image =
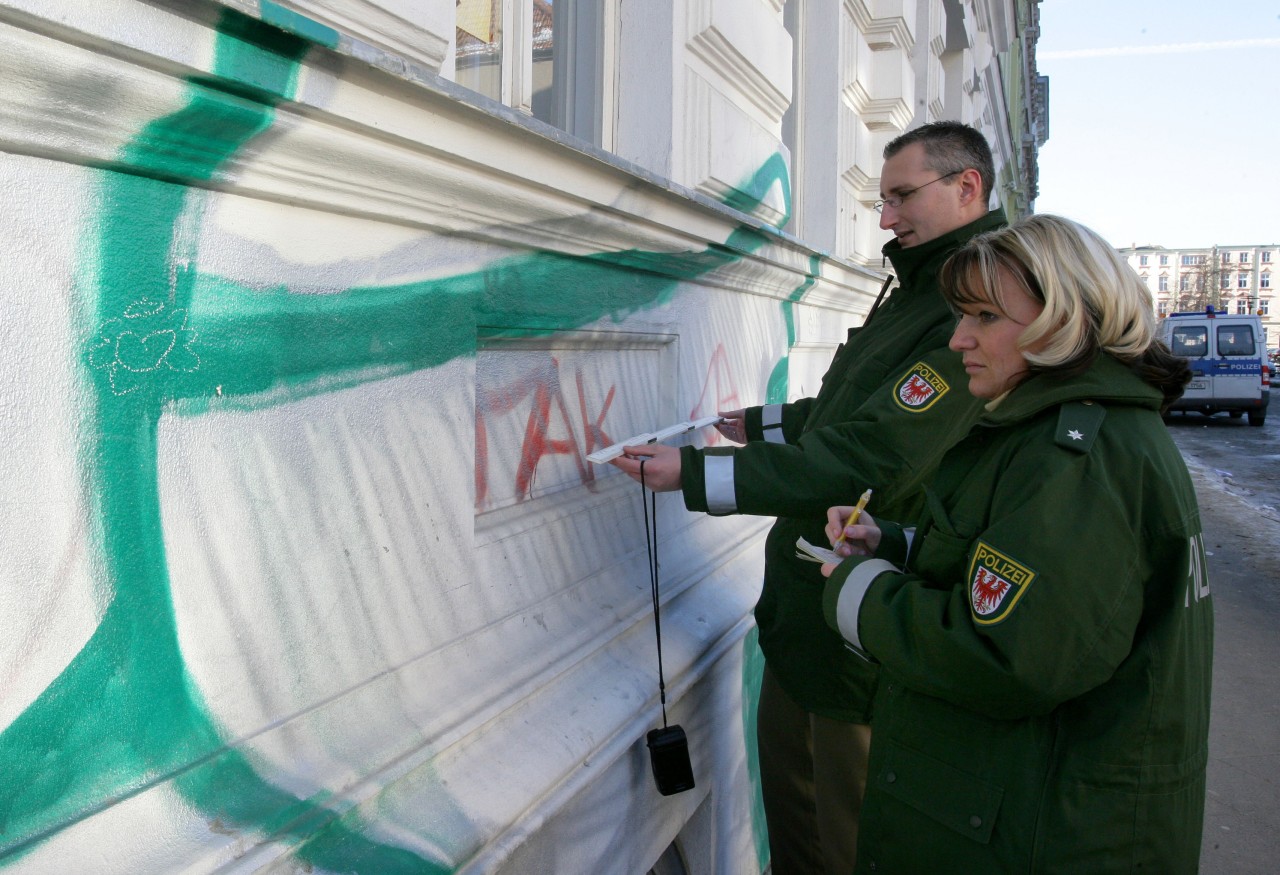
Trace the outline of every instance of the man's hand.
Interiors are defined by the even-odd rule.
[[[741,444],[746,444],[745,407],[729,411],[718,411],[717,414],[725,420],[715,426],[720,433],[729,440]]]
[[[681,486],[681,472],[682,462],[680,449],[660,444],[646,444],[642,445],[625,447],[623,455],[613,459],[610,463],[655,492],[663,492],[679,490]],[[641,482],[641,463],[643,459],[644,465],[644,476]]]
[[[837,506],[828,508],[825,532],[836,553],[846,557],[854,555],[865,556],[874,555],[881,539],[881,531],[871,516],[863,510],[857,523],[845,526],[844,522],[855,509],[851,506]],[[824,571],[828,577],[830,572]],[[842,531],[844,536],[841,542]]]

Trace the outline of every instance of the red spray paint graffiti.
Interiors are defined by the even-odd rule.
[[[489,419],[513,413],[523,405],[529,404],[529,412],[524,425],[519,460],[514,473],[513,494],[517,503],[530,497],[540,460],[549,456],[563,455],[572,457],[579,483],[592,489],[596,480],[595,471],[585,456],[616,441],[606,432],[604,423],[617,394],[616,384],[610,385],[597,412],[592,411],[582,370],[576,368],[574,376],[580,433],[574,430],[575,421],[561,384],[560,361],[548,355],[534,365],[521,371],[517,377],[495,386],[478,385],[475,418],[475,480],[476,508],[484,508],[490,500]],[[691,420],[741,406],[723,344],[718,344],[711,358],[699,398],[690,414]],[[724,439],[716,430],[707,430],[704,438],[709,446]]]
[[[539,462],[544,456],[567,455],[572,457],[581,483],[590,486],[595,480],[594,470],[585,457],[596,449],[613,443],[603,424],[616,395],[616,385],[610,385],[598,414],[590,413],[583,376],[580,368],[575,374],[577,400],[585,448],[581,447],[574,430],[567,401],[561,387],[558,360],[549,355],[541,364],[512,381],[498,387],[481,387],[477,389],[475,486],[477,508],[483,507],[489,495],[487,417],[509,413],[532,396],[532,406],[526,422],[514,486],[516,501],[523,501],[529,496]]]
[[[718,343],[713,353],[698,401],[688,416],[692,421],[722,411],[736,409],[741,405],[733,376],[728,364],[724,343]],[[726,439],[715,429],[707,429],[705,441],[708,446],[712,446]],[[707,404],[708,392],[714,382],[714,405]]]

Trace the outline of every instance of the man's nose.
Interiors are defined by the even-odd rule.
[[[879,228],[882,230],[888,230],[892,228],[894,220],[896,220],[896,210],[886,204],[882,206],[879,215]],[[891,220],[891,213],[893,214]]]

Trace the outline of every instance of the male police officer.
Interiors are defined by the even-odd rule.
[[[849,651],[822,619],[820,566],[796,558],[797,537],[823,545],[826,507],[850,503],[868,487],[875,489],[871,512],[891,519],[912,520],[923,504],[922,486],[944,451],[965,435],[981,406],[968,392],[960,357],[946,348],[955,320],[936,288],[936,272],[945,258],[972,236],[1005,224],[1000,211],[987,211],[995,173],[989,145],[977,130],[956,122],[938,122],[909,131],[886,145],[881,176],[880,227],[895,234],[882,251],[893,265],[899,285],[837,351],[816,398],[724,412],[723,434],[745,447],[701,450],[653,445],[631,448],[613,463],[638,480],[641,459],[645,459],[645,484],[659,491],[682,489],[687,508],[714,514],[745,513],[779,517],[767,538],[764,588],[755,613],[766,664],[758,714],[758,740],[764,799],[774,874],[852,871],[870,736],[870,703],[877,679],[874,667]]]

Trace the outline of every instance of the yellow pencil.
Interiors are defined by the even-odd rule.
[[[867,489],[862,495],[843,525],[840,535],[833,545],[833,550],[845,541],[845,530],[848,526],[856,523],[860,517],[868,502],[872,494],[872,489]]]

